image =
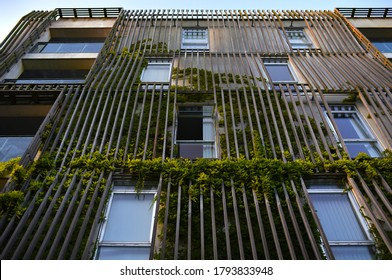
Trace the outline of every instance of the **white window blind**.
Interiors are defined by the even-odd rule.
[[[149,259],[154,211],[155,211],[154,198],[155,192],[140,193],[136,193],[133,189],[121,187],[114,187],[106,212],[106,220],[102,227],[99,239],[97,255],[95,258],[105,260],[123,260],[121,259],[138,260]]]
[[[374,243],[370,236],[368,228],[365,221],[359,212],[359,208],[350,192],[346,192],[339,188],[333,185],[321,185],[322,186],[315,185],[308,188],[309,195],[326,237],[335,259],[345,259],[349,260],[360,259],[373,259],[373,252],[372,250]]]
[[[149,63],[145,69],[144,69],[141,77],[141,81],[147,83],[168,83],[170,80],[170,74],[171,64],[169,63]]]

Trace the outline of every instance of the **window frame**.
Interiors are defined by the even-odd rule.
[[[199,158],[203,158],[218,158],[217,145],[217,135],[216,122],[215,111],[216,107],[215,104],[195,103],[189,103],[185,104],[177,104],[176,112],[177,116],[176,115],[175,134],[175,144],[179,147],[178,156],[182,157],[180,153],[180,145],[202,145],[204,150],[204,145],[211,145],[212,153],[211,157],[206,157],[203,149],[203,156]],[[179,109],[183,107],[202,107],[202,114],[200,118],[202,119],[202,129],[204,129],[205,122],[203,121],[206,119],[211,119],[213,129],[212,134],[214,139],[212,140],[197,139],[191,140],[178,139],[179,120],[181,113]],[[211,116],[204,116],[204,107],[211,107]],[[192,160],[199,157],[191,158]],[[201,136],[204,138],[204,135]]]
[[[97,242],[97,248],[95,251],[95,255],[93,259],[100,260],[100,250],[102,247],[123,248],[149,248],[149,252],[151,249],[151,245],[153,236],[154,226],[156,211],[157,204],[155,198],[157,194],[157,190],[156,187],[147,190],[138,190],[133,186],[126,186],[126,184],[116,184],[112,186],[112,190],[107,204],[104,210],[104,221],[101,225],[98,235]],[[116,194],[123,194],[137,196],[149,195],[153,195],[153,199],[150,201],[154,204],[150,205],[151,211],[151,222],[150,231],[148,237],[148,241],[125,241],[121,242],[113,241],[103,241],[107,229],[109,217],[112,207],[113,199]]]
[[[181,50],[187,51],[198,50],[209,50],[209,32],[207,27],[183,27],[181,30]],[[197,31],[195,32],[201,31],[205,34],[205,38],[197,39],[199,38],[185,38],[185,33],[190,31]]]
[[[374,249],[375,243],[371,233],[370,228],[364,217],[361,213],[360,207],[353,193],[349,189],[345,189],[336,182],[330,182],[322,184],[313,182],[307,182],[307,192],[309,196],[310,201],[315,212],[319,220],[320,218],[318,214],[317,215],[317,210],[314,206],[313,200],[311,196],[313,194],[337,194],[346,195],[348,199],[348,203],[352,210],[356,220],[366,239],[366,240],[357,241],[353,240],[325,240],[331,248],[331,252],[333,247],[350,246],[362,246],[367,247],[374,258]],[[320,220],[320,225],[325,232],[325,225],[322,225]],[[323,188],[316,188],[321,185],[323,185]],[[335,229],[336,224],[334,224]],[[328,237],[325,235],[326,239]],[[328,254],[326,254],[329,258]]]
[[[354,156],[351,155],[347,146],[347,144],[358,143],[362,144],[366,144],[366,143],[370,144],[372,148],[377,155],[375,156],[370,155],[369,150],[367,154],[371,157],[381,157],[382,148],[378,140],[374,134],[371,130],[369,126],[365,121],[355,105],[336,104],[336,105],[329,105],[331,112],[332,116],[336,125],[336,129],[327,113],[324,107],[324,113],[329,126],[333,133],[338,143],[340,143],[337,131],[339,128],[337,123],[335,119],[336,114],[348,114],[354,116],[347,116],[344,118],[354,119],[361,129],[368,136],[365,138],[361,137],[357,138],[344,138],[342,134],[342,139],[347,148],[348,153],[351,158],[355,158],[358,154]],[[341,109],[345,107],[347,109]]]

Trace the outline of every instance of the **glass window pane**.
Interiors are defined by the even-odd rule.
[[[84,43],[62,43],[58,51],[60,53],[80,53],[82,50],[84,46]]]
[[[312,183],[309,187],[308,185],[308,189],[315,190],[337,190],[341,189],[337,184],[319,183]]]
[[[206,29],[183,29],[182,32],[182,37],[181,48],[184,49],[208,49],[208,30]]]
[[[64,80],[52,79],[38,80],[40,79],[28,80],[19,80],[19,79],[14,83],[17,84],[65,84],[63,83],[70,84],[77,84],[84,83],[84,80],[76,80],[70,79]]]
[[[352,117],[334,117],[336,123],[341,134],[344,139],[360,139],[367,138],[367,135],[359,121],[355,119]]]
[[[103,241],[108,242],[149,242],[150,240],[152,219],[152,202],[155,194],[126,194],[114,193],[110,208],[104,235],[103,237]]]
[[[142,78],[141,77],[142,82],[169,82],[170,66],[169,64],[150,64],[144,69],[143,73]]]
[[[203,146],[203,158],[216,158],[215,151],[215,145],[213,144],[206,144],[204,145]]]
[[[150,249],[149,247],[129,247],[109,246],[100,246],[98,251],[98,255],[97,259],[104,260],[147,260],[149,259]]]
[[[380,50],[381,52],[386,53],[392,53],[392,42],[372,42],[374,46]]]
[[[208,141],[214,141],[215,139],[215,132],[213,119],[210,117],[204,117],[203,120],[203,140]]]
[[[365,142],[353,143],[347,142],[345,143],[349,153],[350,157],[353,158],[357,156],[360,152],[366,153],[368,155],[372,157],[376,157],[380,156],[380,154],[378,150],[374,145],[373,143]]]
[[[309,48],[313,47],[311,42],[308,39],[305,34],[304,30],[298,29],[286,29],[286,33],[289,39],[292,48]]]
[[[371,246],[331,246],[331,249],[333,253],[336,260],[369,260],[373,259],[373,253],[371,249]]]
[[[40,47],[44,49],[37,49],[33,52],[52,53],[95,53],[99,52],[103,45],[103,42],[63,42],[53,43],[49,42],[44,46]]]
[[[327,237],[328,241],[361,241],[368,240],[355,214],[350,201],[346,193],[338,194],[330,194],[326,193],[320,194],[311,193],[310,196],[313,204],[325,233]]]
[[[46,46],[46,44],[44,43],[37,43],[32,49],[30,52],[31,53],[41,53]]]
[[[62,43],[48,43],[42,50],[41,52],[44,53],[54,53],[58,52],[59,48],[60,50],[61,44]]]
[[[180,143],[179,146],[179,151],[180,157],[192,159],[199,158],[203,158],[203,144],[201,143]]]
[[[10,159],[17,157],[22,156],[27,149],[31,142],[33,138],[34,137],[0,137],[0,162],[8,161]]]
[[[102,42],[98,42],[94,43],[85,43],[84,50],[83,48],[83,53],[96,53],[100,52],[101,49],[104,43]]]
[[[285,82],[295,81],[295,80],[288,66],[289,65],[282,64],[278,64],[272,65],[274,64],[269,64],[265,66],[273,82],[278,82],[287,81]]]

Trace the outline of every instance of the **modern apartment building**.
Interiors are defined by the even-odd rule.
[[[373,19],[374,10],[367,9],[369,16],[357,20],[354,8],[329,11],[193,10],[125,10],[121,8],[90,8],[32,12],[23,17],[0,46],[0,175],[4,177],[1,190],[0,245],[1,259],[362,259],[390,259],[392,255],[392,63],[382,50],[391,38],[391,9],[379,9]],[[386,29],[374,33],[361,25],[365,19]]]

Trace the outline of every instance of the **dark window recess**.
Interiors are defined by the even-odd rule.
[[[82,42],[91,43],[100,42],[104,42],[105,38],[98,38],[100,37],[94,38],[73,38],[64,37],[60,38],[51,38],[49,42],[52,43],[52,42],[55,43],[61,42],[62,43],[77,43]]]
[[[38,79],[63,79],[61,80],[70,79],[85,79],[89,71],[90,70],[47,70],[49,69],[43,70],[38,70],[26,69],[18,78],[19,80]]]
[[[187,140],[191,142],[180,142],[179,145],[179,154],[181,157],[193,159],[203,157],[203,147],[202,143],[195,143],[191,141],[199,140],[202,141],[203,139],[203,107],[197,106],[195,107],[180,107],[179,111],[177,133],[177,140]]]
[[[44,117],[0,117],[0,136],[30,136],[35,135],[40,126],[44,119]]]
[[[177,140],[203,140],[203,116],[202,109],[201,107],[199,112],[190,112],[192,111],[184,112],[180,112],[179,114],[178,121]]]
[[[215,135],[214,124],[212,116],[213,110],[213,106],[184,106],[179,108],[177,122],[177,136],[176,138],[179,150],[179,156],[185,158],[193,159],[198,158],[216,158],[215,149]]]

